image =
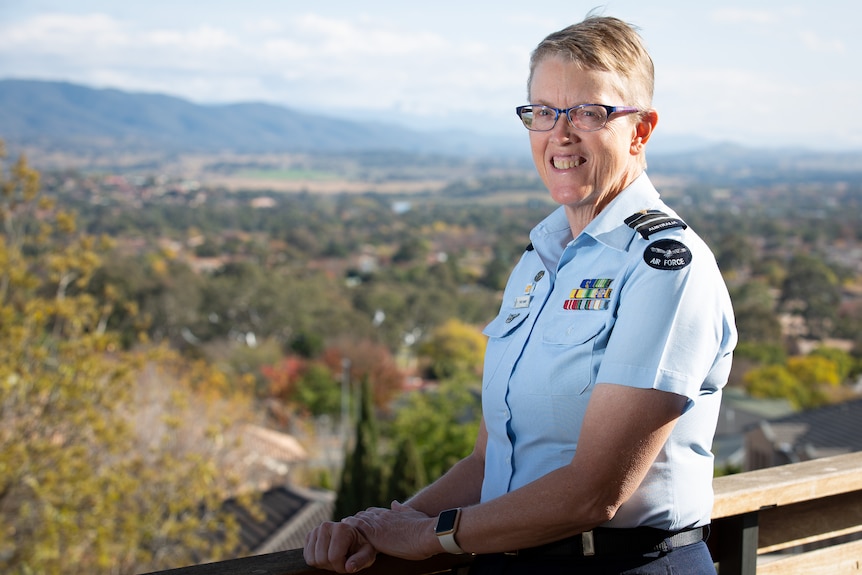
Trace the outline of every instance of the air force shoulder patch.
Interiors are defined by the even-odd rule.
[[[649,244],[645,250],[643,256],[644,260],[650,267],[661,270],[678,270],[684,268],[690,264],[692,260],[692,254],[688,247],[682,243],[678,241],[670,239],[662,239]]]

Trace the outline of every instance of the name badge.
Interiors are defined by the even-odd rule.
[[[520,296],[515,298],[514,307],[516,309],[520,309],[529,307],[531,298],[530,296]]]

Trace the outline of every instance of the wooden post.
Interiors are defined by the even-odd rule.
[[[758,511],[719,519],[714,522],[716,539],[717,555],[713,557],[719,564],[720,575],[756,575],[757,564],[759,528],[758,523]]]

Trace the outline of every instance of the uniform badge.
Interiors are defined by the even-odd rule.
[[[664,239],[653,242],[644,250],[643,259],[650,267],[661,270],[676,270],[683,269],[691,263],[692,259],[692,254],[687,246],[678,241],[670,239]]]
[[[674,228],[679,228],[686,229],[687,227],[684,221],[666,214],[658,210],[642,210],[625,219],[625,223],[641,234],[644,239],[649,239],[650,236],[661,231]]]
[[[524,296],[520,296],[515,298],[514,309],[520,309],[529,307],[532,296],[526,295]]]
[[[607,310],[614,290],[611,286],[613,282],[612,278],[601,278],[597,279],[585,279],[581,281],[579,287],[572,289],[568,298],[563,303],[563,309],[568,310]]]

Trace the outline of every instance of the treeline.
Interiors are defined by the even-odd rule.
[[[123,287],[116,301],[131,302],[147,316],[149,337],[195,353],[213,342],[252,337],[260,341],[274,340],[288,354],[304,346],[304,353],[319,354],[324,343],[340,338],[373,340],[397,355],[450,317],[479,327],[493,315],[504,280],[526,243],[529,229],[552,208],[536,178],[527,174],[494,175],[489,168],[489,176],[458,179],[439,192],[422,194],[288,194],[162,187],[157,194],[153,179],[122,187],[114,180],[76,174],[49,174],[45,187],[74,209],[87,232],[119,238],[121,248],[95,281]],[[772,167],[762,175],[749,165],[742,173],[713,171],[663,179],[662,173],[653,176],[664,196],[712,247],[732,290],[741,340],[735,384],[753,367],[786,365],[788,359],[812,347],[811,341],[843,340],[846,356],[838,373],[843,384],[857,376],[862,324],[859,254],[862,246],[862,178],[852,172],[839,174],[794,170],[784,177]],[[135,320],[118,308],[109,320],[132,342]],[[750,384],[752,390],[763,395],[769,386]],[[812,399],[799,407],[817,405]]]
[[[216,190],[141,198],[133,193],[116,193],[109,183],[96,183],[82,175],[45,175],[45,191],[75,213],[80,228],[88,234],[114,237],[117,245],[90,288],[96,290],[112,285],[118,304],[109,321],[134,341],[136,324],[125,309],[133,301],[135,311],[148,315],[148,335],[157,340],[168,338],[175,346],[188,347],[189,341],[207,342],[238,334],[253,333],[259,339],[275,337],[288,348],[294,339],[330,339],[342,334],[355,338],[374,337],[396,352],[405,336],[413,338],[452,317],[473,325],[488,321],[498,306],[496,298],[508,272],[528,242],[529,228],[548,211],[547,205],[487,206],[452,201],[448,189],[433,195],[404,198],[380,195],[340,195],[233,193]]]

